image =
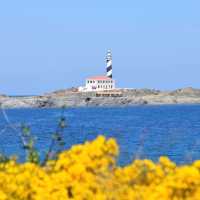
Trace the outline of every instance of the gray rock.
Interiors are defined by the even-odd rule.
[[[72,88],[72,89],[56,91],[56,92],[46,94],[42,96],[8,97],[10,96],[0,95],[0,103],[2,107],[7,108],[55,108],[64,106],[71,107],[96,106],[128,106],[135,105],[158,104],[200,104],[200,90],[198,89],[188,88],[180,89],[173,91],[163,91],[147,89],[125,89],[115,90],[116,92],[120,92],[122,96],[116,97],[97,97],[95,92],[78,92],[76,88]]]

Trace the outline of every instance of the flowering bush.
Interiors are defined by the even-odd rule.
[[[0,163],[0,200],[78,200],[165,200],[169,199],[176,200],[190,199],[195,200],[200,200],[200,161],[196,161],[192,165],[182,166],[177,166],[166,157],[161,157],[157,164],[149,160],[136,160],[130,165],[123,167],[117,166],[116,161],[118,154],[118,147],[114,139],[110,139],[106,140],[103,136],[99,136],[97,139],[91,142],[87,142],[83,145],[79,145],[73,146],[70,150],[60,153],[57,159],[49,161],[43,166],[28,162],[20,164],[13,160]]]

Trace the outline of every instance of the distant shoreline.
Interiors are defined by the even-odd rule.
[[[186,104],[200,104],[200,89],[189,88],[185,88],[172,91],[164,91],[148,89],[117,89],[117,90],[101,92],[100,94],[96,92],[78,92],[75,88],[70,89],[57,91],[38,96],[24,95],[16,95],[12,96],[0,95],[0,103],[3,108],[59,108],[63,106],[70,107],[81,107],[112,106],[122,106],[149,105],[163,105]]]

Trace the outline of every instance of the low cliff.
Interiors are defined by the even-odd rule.
[[[93,106],[127,106],[145,104],[200,104],[200,89],[186,88],[173,91],[164,91],[145,89],[122,89],[113,91],[121,94],[118,96],[97,96],[95,92],[78,92],[75,88],[71,90],[63,90],[50,93],[40,96],[9,97],[4,95],[0,96],[0,104],[5,108],[53,108],[65,106],[70,107]]]

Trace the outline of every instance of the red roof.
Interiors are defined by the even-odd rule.
[[[113,80],[109,77],[105,76],[96,76],[87,78],[89,80]]]

